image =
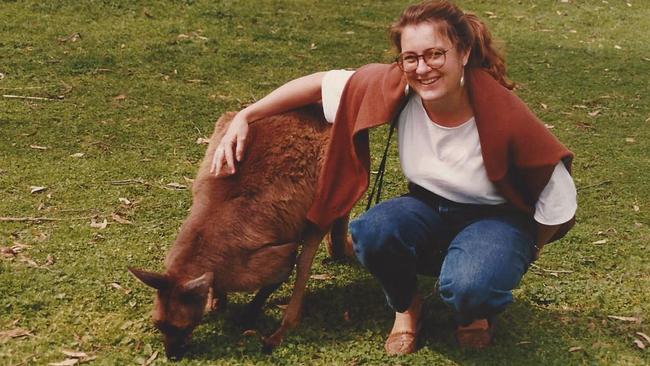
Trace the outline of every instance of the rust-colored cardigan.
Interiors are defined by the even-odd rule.
[[[570,173],[573,154],[557,140],[516,95],[500,84],[483,69],[476,68],[468,71],[466,76],[470,99],[474,114],[487,175],[507,201],[529,215],[533,215],[536,201],[552,175],[555,166],[562,159]],[[344,90],[332,130],[332,138],[323,169],[319,178],[315,199],[307,215],[307,219],[324,230],[336,219],[348,213],[368,187],[370,166],[368,129],[393,120],[404,106],[406,81],[401,70],[394,64],[370,64],[358,69],[350,78]],[[574,223],[572,219],[561,227],[552,240],[556,240],[567,232]]]

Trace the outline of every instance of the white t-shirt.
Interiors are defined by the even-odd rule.
[[[477,204],[498,204],[506,202],[487,175],[482,157],[478,131],[473,117],[461,125],[454,127],[443,127],[430,120],[422,104],[421,98],[416,94],[412,94],[400,115],[398,121],[398,149],[403,172],[408,180],[436,194],[455,202]],[[577,207],[575,186],[571,177],[563,163],[559,162],[556,166],[549,182],[541,194],[536,204],[534,218],[537,222],[547,225],[561,224],[569,220],[575,213]],[[322,100],[325,117],[330,122],[334,122],[341,95],[347,81],[354,71],[342,70],[334,70],[325,74],[322,83]]]

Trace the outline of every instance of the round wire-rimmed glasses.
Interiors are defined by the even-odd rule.
[[[451,48],[446,50],[434,47],[424,50],[423,54],[417,54],[413,52],[406,52],[399,55],[395,61],[403,72],[413,72],[418,68],[420,57],[431,69],[439,69],[444,66],[446,59],[446,54]]]

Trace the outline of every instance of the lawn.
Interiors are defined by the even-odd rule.
[[[206,147],[198,139],[208,137],[219,114],[253,102],[287,80],[312,72],[392,60],[385,29],[406,4],[398,1],[155,1],[0,1],[0,344],[0,365],[43,365],[64,361],[104,365],[167,364],[160,338],[148,319],[154,294],[126,271],[127,265],[161,271],[164,257],[191,205],[190,186]],[[466,0],[458,4],[481,15],[506,50],[510,77],[518,84],[517,93],[576,155],[573,169],[580,202],[576,226],[562,241],[549,245],[515,292],[516,302],[500,317],[496,345],[482,352],[460,351],[454,344],[449,311],[434,292],[435,280],[423,278],[420,284],[430,314],[419,353],[397,358],[385,357],[382,346],[393,317],[376,282],[356,263],[327,263],[322,249],[312,272],[321,275],[310,281],[303,322],[271,356],[261,353],[258,337],[243,335],[232,317],[251,295],[234,295],[226,312],[210,315],[197,330],[189,356],[178,365],[456,365],[650,365],[650,286],[650,43],[650,9],[646,0],[506,0],[502,1]],[[287,284],[271,297],[258,331],[269,335],[278,323],[291,291]],[[405,188],[394,150],[389,163],[384,197],[399,195]],[[373,159],[378,160],[386,132],[383,127],[372,133]]]

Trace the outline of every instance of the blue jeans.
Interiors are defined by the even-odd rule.
[[[439,292],[444,302],[454,308],[458,324],[465,325],[477,319],[490,318],[502,311],[513,301],[512,290],[517,286],[532,260],[535,229],[534,222],[527,215],[503,205],[495,206],[459,204],[429,193],[423,195],[421,189],[406,195],[381,202],[350,223],[350,232],[353,240],[356,257],[382,285],[388,303],[395,311],[404,312],[409,307],[417,286],[417,274],[439,276]]]

